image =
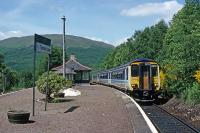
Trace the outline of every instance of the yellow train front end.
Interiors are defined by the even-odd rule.
[[[160,81],[159,70],[159,66],[156,61],[149,59],[140,59],[133,61],[130,65],[129,70],[130,68],[129,75],[129,83],[132,93],[133,96],[138,100],[145,100],[150,101],[155,99],[160,90]]]

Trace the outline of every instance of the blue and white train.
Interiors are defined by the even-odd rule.
[[[139,100],[151,100],[156,99],[161,90],[160,85],[159,64],[154,60],[145,58],[141,58],[132,61],[126,64],[107,70],[98,73],[97,76],[97,81],[101,83],[113,85],[120,87],[122,90],[127,92],[134,96]]]

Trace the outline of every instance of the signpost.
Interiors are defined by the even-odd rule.
[[[33,68],[33,117],[35,114],[35,74],[36,58],[36,52],[40,52],[48,54],[48,71],[47,80],[46,95],[45,108],[45,112],[47,108],[47,102],[48,86],[49,70],[50,59],[51,49],[51,40],[42,36],[35,34],[34,39],[34,53]]]
[[[64,74],[66,74],[66,70],[65,59],[65,23],[66,19],[64,15],[61,19],[63,20],[63,76],[65,79],[66,75]]]

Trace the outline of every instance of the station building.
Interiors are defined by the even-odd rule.
[[[65,74],[67,79],[71,80],[75,83],[89,83],[91,78],[90,73],[92,69],[79,63],[75,57],[75,55],[71,55],[69,60],[65,63],[66,69],[66,74]],[[59,74],[63,75],[63,65],[57,67],[52,69],[54,71]]]

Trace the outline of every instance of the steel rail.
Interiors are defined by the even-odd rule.
[[[166,113],[174,118],[180,122],[184,125],[186,126],[192,130],[197,133],[200,133],[200,131],[196,129],[192,126],[188,124],[179,118],[177,116],[173,115],[166,110],[155,104],[152,105],[157,108],[158,108]]]
[[[179,118],[173,115],[164,109],[153,103],[152,108],[153,106],[158,108],[164,112],[178,121],[190,129],[196,133],[200,133],[200,131],[196,129],[182,120]],[[120,87],[114,85],[110,85],[102,83],[99,84],[110,87],[118,90],[122,92],[123,93],[125,93],[128,94],[125,92],[121,89],[120,88]],[[158,125],[157,125],[153,122],[152,121],[153,124],[160,133],[162,131],[160,130]]]

